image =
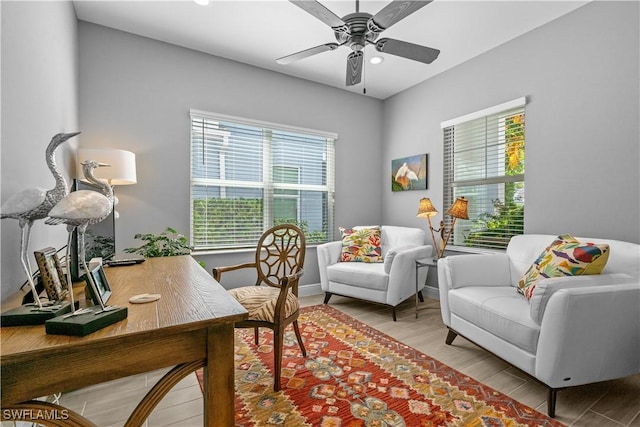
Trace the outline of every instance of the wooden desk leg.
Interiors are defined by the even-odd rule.
[[[204,424],[208,427],[233,427],[235,423],[235,411],[234,404],[235,386],[234,363],[234,325],[232,323],[208,328],[207,359],[207,365],[204,369]]]

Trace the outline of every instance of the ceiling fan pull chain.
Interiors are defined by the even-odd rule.
[[[366,95],[366,61],[367,63],[366,58],[364,54],[364,48],[363,51],[363,62],[362,66],[363,80],[363,95]]]

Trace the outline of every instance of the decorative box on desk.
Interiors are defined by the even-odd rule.
[[[101,306],[94,306],[89,308],[90,311],[84,314],[72,316],[66,315],[60,316],[50,319],[45,322],[45,330],[47,334],[79,336],[84,336],[110,325],[127,318],[128,311],[127,307],[120,307],[107,311],[98,312],[101,310]]]
[[[48,320],[72,311],[70,302],[61,302],[58,309],[46,309],[38,310],[35,305],[25,304],[9,310],[2,313],[0,323],[4,326],[15,326],[38,325],[44,324]]]

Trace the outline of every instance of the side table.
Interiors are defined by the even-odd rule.
[[[420,268],[427,267],[437,267],[438,257],[430,257],[428,258],[416,259],[415,262],[416,275],[415,278],[415,287],[416,291],[415,298],[415,317],[418,318],[418,303],[419,295],[418,297],[419,280],[418,273]],[[425,276],[425,286],[427,279]]]

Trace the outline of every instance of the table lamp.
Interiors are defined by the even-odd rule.
[[[433,205],[429,198],[422,198],[419,203],[419,208],[416,216],[420,218],[427,218],[436,254],[440,259],[443,255],[449,239],[452,233],[455,223],[458,218],[463,219],[468,219],[468,213],[467,206],[468,200],[463,197],[458,197],[454,203],[447,212],[447,214],[452,216],[453,220],[448,230],[447,230],[443,221],[440,222],[440,228],[436,230],[432,227],[431,217],[437,215],[438,211]],[[440,244],[436,244],[435,232],[440,232]]]

